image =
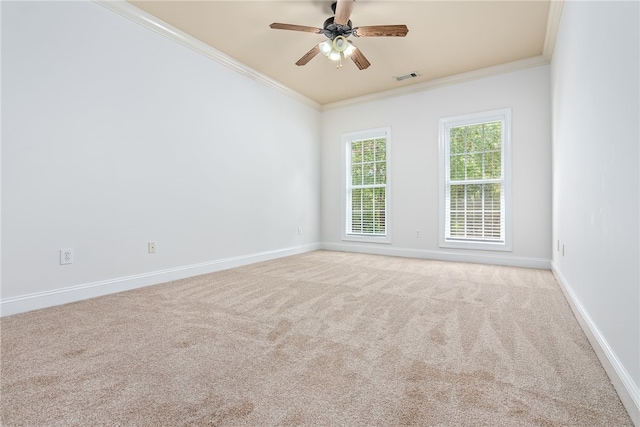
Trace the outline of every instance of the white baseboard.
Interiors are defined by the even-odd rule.
[[[394,247],[382,244],[378,245],[362,245],[354,243],[322,243],[320,248],[328,250],[348,252],[353,252],[393,256],[439,260],[446,261],[477,263],[543,269],[551,269],[550,259],[519,257],[510,256],[506,254],[489,254],[467,253],[448,251],[435,251]]]
[[[320,249],[319,243],[246,255],[168,269],[80,285],[4,299],[0,300],[0,316],[6,316],[68,303],[166,282],[228,269],[250,264],[303,253]]]
[[[601,362],[628,413],[636,426],[640,426],[640,391],[623,365],[618,358],[597,326],[591,318],[588,312],[577,297],[566,278],[558,269],[556,264],[552,262],[552,271],[558,282],[573,311],[575,316]]]

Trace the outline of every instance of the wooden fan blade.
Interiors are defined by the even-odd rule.
[[[316,44],[313,48],[309,51],[296,62],[296,65],[301,66],[302,66],[308,63],[311,59],[317,55],[320,51],[319,45]]]
[[[279,23],[272,23],[269,28],[276,29],[307,32],[318,34],[322,34],[323,30],[319,28],[299,25]]]
[[[357,37],[402,37],[406,36],[409,30],[406,25],[380,25],[376,26],[365,26],[357,27],[353,29],[353,34]]]
[[[356,50],[352,53],[350,57],[352,60],[360,70],[363,70],[369,67],[371,64],[358,48],[356,48]]]
[[[334,22],[335,24],[344,25],[348,23],[350,16],[354,6],[354,0],[337,0]]]

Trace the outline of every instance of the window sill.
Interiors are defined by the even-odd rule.
[[[438,247],[444,248],[459,249],[476,250],[495,251],[510,252],[512,251],[510,243],[498,242],[494,243],[490,242],[459,241],[441,241]]]
[[[387,244],[391,244],[391,240],[389,236],[371,236],[352,234],[347,234],[342,236],[342,240],[345,241],[359,242],[368,243]]]

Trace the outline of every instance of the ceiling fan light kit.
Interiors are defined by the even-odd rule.
[[[349,19],[354,5],[354,0],[339,0],[331,6],[336,16],[328,18],[325,22],[322,29],[313,27],[298,25],[278,23],[273,23],[269,26],[274,29],[308,32],[325,35],[328,39],[315,46],[295,63],[299,66],[303,66],[319,53],[334,61],[339,61],[337,68],[341,68],[343,59],[350,57],[356,66],[361,70],[368,68],[371,64],[362,53],[347,38],[352,35],[356,37],[404,37],[408,32],[406,25],[386,25],[354,27]]]
[[[339,61],[337,68],[341,68],[342,64],[342,60],[352,55],[356,49],[354,45],[343,36],[338,36],[331,40],[326,40],[318,44],[321,53],[332,61]]]

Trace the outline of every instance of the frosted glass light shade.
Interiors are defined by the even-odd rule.
[[[347,48],[349,44],[347,40],[344,36],[338,36],[333,39],[332,46],[334,50],[338,52],[342,52]]]
[[[326,41],[319,43],[319,47],[322,54],[326,56],[330,56],[329,55],[333,49],[332,48],[332,44],[330,40],[326,40]]]
[[[347,48],[344,51],[344,55],[345,57],[349,57],[356,49],[356,48],[349,40]]]

